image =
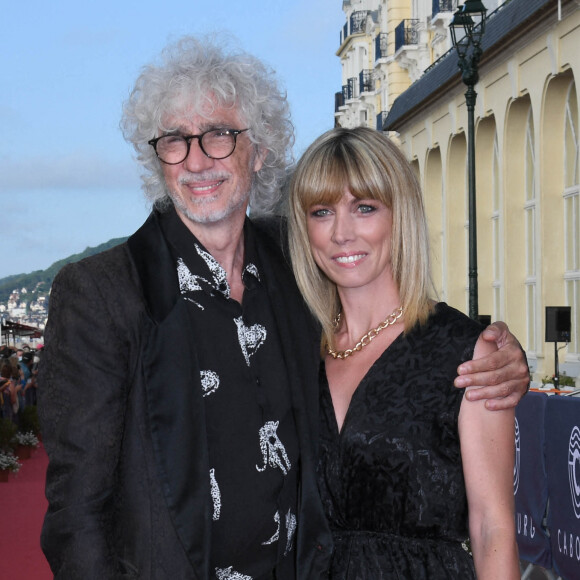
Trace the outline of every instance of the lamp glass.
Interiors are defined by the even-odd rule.
[[[465,31],[472,40],[474,45],[479,45],[485,30],[486,18],[487,10],[483,3],[479,0],[466,0],[463,6],[458,10],[464,17],[471,18],[472,22],[470,26],[466,24],[464,25]]]
[[[469,14],[464,14],[460,8],[454,14],[453,18],[449,25],[452,43],[456,49],[460,58],[464,56],[469,45],[469,40],[471,37],[471,32],[475,23]]]
[[[465,14],[481,14],[485,15],[487,11],[486,7],[484,5],[482,1],[476,0],[466,0],[464,4],[460,10]]]

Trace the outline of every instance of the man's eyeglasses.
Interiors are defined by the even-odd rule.
[[[193,139],[198,139],[200,148],[205,155],[212,159],[223,159],[229,157],[235,150],[238,135],[249,129],[238,130],[228,129],[214,129],[198,135],[185,135],[173,134],[165,135],[152,139],[148,142],[154,149],[158,157],[163,163],[173,165],[183,162],[189,154],[191,143]]]

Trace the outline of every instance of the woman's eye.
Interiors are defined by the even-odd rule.
[[[328,209],[324,208],[321,208],[317,209],[311,210],[310,215],[315,218],[320,217],[324,217],[328,215],[330,213]]]
[[[360,204],[358,207],[358,211],[362,213],[371,213],[375,211],[376,209],[375,207],[367,204]]]

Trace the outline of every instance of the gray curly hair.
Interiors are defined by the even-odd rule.
[[[166,47],[161,56],[161,62],[144,67],[129,98],[124,105],[121,127],[125,139],[132,144],[145,171],[142,177],[144,192],[155,208],[164,210],[172,203],[166,188],[160,163],[153,149],[148,143],[162,127],[163,119],[168,115],[183,114],[186,110],[188,116],[199,114],[208,107],[236,107],[241,118],[251,128],[250,136],[256,151],[266,152],[262,167],[254,176],[250,201],[253,214],[270,213],[279,203],[282,184],[286,177],[286,170],[292,163],[291,149],[294,142],[294,129],[290,119],[290,111],[285,92],[279,89],[275,73],[257,58],[241,50],[226,50],[223,44],[232,39],[220,33],[219,44],[209,38],[184,37]]]

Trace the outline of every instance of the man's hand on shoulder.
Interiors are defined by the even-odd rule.
[[[496,343],[498,350],[488,356],[475,360],[467,361],[458,367],[458,376],[455,380],[455,386],[461,388],[469,386],[476,386],[481,388],[470,390],[465,396],[472,401],[486,399],[486,407],[491,410],[499,410],[514,407],[528,390],[530,378],[529,371],[525,355],[518,341],[504,322],[499,321],[487,327],[482,334],[482,338],[487,341]]]

